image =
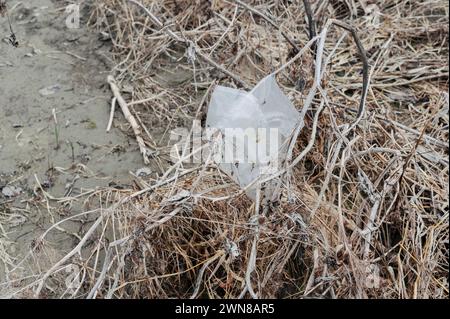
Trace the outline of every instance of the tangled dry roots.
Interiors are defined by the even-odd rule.
[[[341,29],[330,27],[324,46],[324,55],[328,62],[320,80],[320,85],[305,116],[305,125],[296,141],[293,158],[301,158],[285,179],[280,200],[260,207],[249,199],[212,164],[186,168],[178,163],[158,180],[141,180],[140,189],[101,191],[102,209],[95,210],[100,216],[87,237],[94,242],[75,251],[42,276],[36,283],[46,282],[59,269],[78,258],[84,285],[73,293],[74,297],[123,298],[205,298],[269,297],[290,298],[448,298],[448,123],[448,2],[442,1],[385,0],[381,1],[329,1],[312,1],[318,34],[322,31],[328,19],[339,19],[354,28],[367,52],[372,77],[362,120],[346,131],[355,120],[361,95],[361,63],[355,41]],[[92,6],[91,24],[110,37],[113,43],[114,70],[119,84],[132,86],[134,91],[126,96],[132,112],[139,120],[148,147],[159,151],[152,160],[163,162],[167,149],[156,142],[157,127],[165,131],[204,115],[211,88],[217,83],[238,87],[253,85],[266,75],[284,65],[298,53],[282,33],[302,49],[309,41],[308,22],[301,1],[245,1],[251,8],[264,14],[266,19],[234,1],[148,0],[139,2],[163,23],[162,29],[140,6],[124,0],[98,0]],[[299,110],[303,109],[314,82],[315,52],[307,51],[278,74],[278,81]],[[198,55],[205,55],[240,79],[240,83]],[[170,31],[185,40],[175,41]],[[42,284],[38,293],[46,291]]]

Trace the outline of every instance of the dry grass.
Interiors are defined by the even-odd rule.
[[[133,94],[124,95],[141,128],[145,145],[152,151],[149,159],[165,165],[168,149],[155,137],[176,127],[204,117],[211,89],[217,83],[238,87],[252,86],[269,73],[284,66],[277,79],[298,109],[304,111],[304,126],[293,139],[293,158],[279,174],[284,180],[280,200],[266,204],[252,202],[210,163],[193,168],[175,162],[158,180],[139,179],[140,188],[129,190],[104,190],[91,195],[86,203],[100,202],[102,208],[87,213],[97,217],[76,248],[29,285],[37,296],[48,294],[48,286],[56,281],[54,276],[70,263],[79,265],[83,286],[63,296],[110,298],[236,298],[240,297],[319,298],[448,298],[448,173],[448,3],[444,1],[312,1],[312,8],[317,25],[318,41],[300,55],[296,49],[311,43],[305,11],[300,1],[245,1],[251,8],[246,8],[233,1],[155,0],[139,1],[162,23],[163,27],[130,0],[99,0],[92,7],[91,24],[111,37],[113,43],[114,73],[120,86],[133,86]],[[329,19],[336,19],[353,27],[367,52],[371,81],[361,107],[362,65],[357,46],[349,33],[328,23]],[[187,189],[182,199],[173,196]],[[37,242],[45,244],[45,233]],[[295,56],[295,62],[285,65]]]

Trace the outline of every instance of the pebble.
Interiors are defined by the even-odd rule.
[[[61,86],[58,84],[56,84],[39,90],[39,94],[42,96],[47,96],[52,95],[60,91],[61,90]]]
[[[11,185],[7,185],[2,189],[2,193],[5,197],[9,198],[17,196],[22,192],[22,189],[20,187],[16,187]]]

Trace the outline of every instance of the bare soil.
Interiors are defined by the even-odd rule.
[[[129,172],[138,170],[143,164],[134,140],[129,138],[118,128],[114,128],[107,134],[106,129],[109,116],[111,94],[105,80],[110,68],[108,60],[109,42],[101,40],[92,30],[67,28],[63,10],[58,3],[47,0],[35,0],[15,6],[16,2],[10,2],[10,13],[19,44],[19,48],[14,48],[6,40],[0,42],[0,222],[0,237],[9,242],[9,253],[17,260],[28,251],[34,239],[52,223],[67,215],[78,212],[82,203],[67,205],[55,201],[48,204],[52,207],[44,210],[32,200],[41,187],[53,197],[74,196],[98,187],[128,185],[132,182]],[[74,222],[63,225],[63,229],[52,237],[55,255],[59,255],[59,251],[69,249],[77,239],[75,235],[84,225]],[[10,34],[6,17],[0,19],[0,35],[7,38]],[[5,279],[4,265],[0,264],[0,283]],[[44,88],[54,88],[46,92]]]

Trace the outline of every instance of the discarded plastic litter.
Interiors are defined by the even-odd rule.
[[[228,175],[243,188],[247,186],[262,175],[269,175],[277,171],[286,155],[287,149],[287,141],[298,123],[300,115],[286,95],[282,92],[277,83],[274,75],[269,75],[257,84],[254,89],[249,92],[221,86],[217,87],[213,93],[207,116],[206,124],[212,142],[214,130],[221,137],[214,142],[220,141],[219,146],[216,145],[213,151],[214,159],[219,165],[220,169]],[[265,186],[265,192],[261,195],[267,197],[274,195],[274,190],[278,181],[274,180]],[[252,185],[247,192],[248,196],[255,200],[256,197],[256,186]]]

